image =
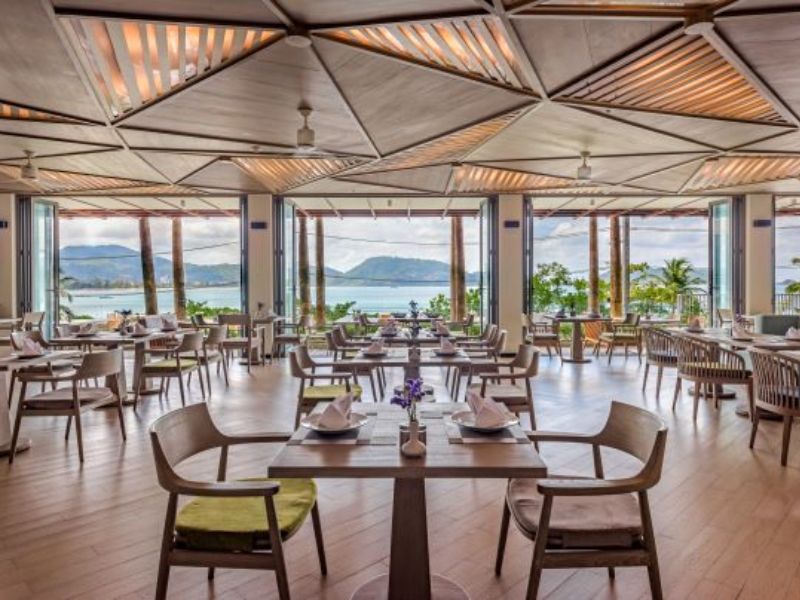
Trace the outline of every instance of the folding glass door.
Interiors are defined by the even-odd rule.
[[[59,296],[60,292],[58,258],[58,209],[55,203],[36,198],[19,197],[17,205],[19,263],[18,276],[18,308],[20,313],[31,312],[45,312],[43,331],[47,337],[53,332],[53,326],[59,322]]]
[[[710,267],[709,280],[709,318],[711,323],[718,325],[718,310],[731,310],[734,314],[742,312],[743,259],[743,203],[741,198],[735,197],[711,203],[709,210],[709,263]]]

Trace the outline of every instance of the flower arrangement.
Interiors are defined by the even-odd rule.
[[[416,378],[407,380],[400,394],[395,394],[391,399],[391,403],[399,406],[407,411],[409,418],[409,422],[417,422],[416,404],[421,400],[423,393],[423,382],[421,378]]]

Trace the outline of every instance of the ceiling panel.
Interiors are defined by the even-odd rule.
[[[422,17],[454,11],[478,11],[477,5],[471,0],[438,0],[434,3],[429,0],[375,0],[352,2],[348,0],[292,0],[281,4],[293,19],[306,24],[323,25],[337,23],[363,22],[377,19],[381,20],[408,17]]]
[[[333,178],[319,180],[296,187],[291,190],[291,194],[374,194],[397,193],[408,193],[408,190],[397,188],[364,183],[347,180],[341,180]]]
[[[325,158],[272,158],[239,157],[231,159],[237,166],[259,181],[270,193],[281,193],[286,192],[305,183],[337,174],[359,164],[363,160],[351,158],[347,159]]]
[[[292,48],[283,40],[150,107],[126,120],[127,125],[167,130],[178,133],[186,132],[276,144],[295,147],[296,133],[302,122],[298,109],[303,103],[311,107],[310,125],[316,132],[316,147],[327,151],[370,155],[371,150],[328,76],[315,57],[312,50]]]
[[[530,100],[528,96],[496,87],[475,82],[453,75],[426,70],[379,55],[320,38],[314,41],[350,103],[382,153],[387,154],[431,139],[519,107]]]
[[[525,19],[513,19],[513,24],[520,36],[523,44],[545,86],[549,91],[560,87],[591,71],[611,59],[625,54],[638,45],[670,29],[673,25],[664,22],[637,20],[596,20],[548,18],[544,19]]]
[[[160,172],[169,180],[174,182],[179,181],[183,178],[209,164],[216,159],[212,156],[172,153],[148,152],[140,152],[141,157],[150,164],[156,165]]]
[[[537,189],[561,188],[573,185],[573,180],[569,179],[529,173],[484,167],[473,165],[463,165],[456,168],[453,177],[453,189],[457,192],[467,193],[484,192],[488,193],[501,192],[526,192]]]
[[[83,154],[55,157],[41,157],[36,159],[36,165],[42,168],[111,177],[121,177],[156,182],[166,182],[167,180],[159,171],[134,153],[126,150],[113,150],[97,153]]]
[[[551,103],[536,108],[507,127],[469,156],[470,161],[486,161],[516,159],[578,156],[583,151],[589,151],[592,155],[617,154],[692,152],[707,150],[700,145],[658,133],[645,130],[564,106]]]
[[[747,185],[793,178],[797,178],[800,174],[800,156],[732,156],[708,159],[696,173],[687,186],[687,190],[702,190],[724,188]]]
[[[181,184],[204,188],[214,188],[222,190],[263,193],[267,191],[263,185],[229,160],[220,160],[210,164],[185,179]]]
[[[88,144],[94,144],[114,146],[118,147],[122,145],[121,141],[112,129],[104,126],[60,123],[56,122],[34,121],[26,121],[7,119],[0,119],[0,135],[4,132],[22,134],[37,137],[45,137]]]
[[[346,175],[348,180],[387,185],[405,189],[438,192],[445,192],[452,170],[449,165],[424,167],[364,174]]]
[[[139,0],[52,0],[53,6],[66,11],[71,9],[94,10],[126,14],[135,13],[156,16],[188,19],[211,20],[223,18],[227,21],[238,21],[246,25],[261,24],[271,24],[280,25],[279,21],[262,0],[224,0],[224,11],[220,10],[220,0]]]
[[[139,150],[167,150],[179,152],[195,152],[209,155],[231,153],[239,153],[281,151],[285,152],[287,148],[274,146],[253,144],[246,141],[230,141],[214,139],[202,136],[196,137],[174,133],[165,133],[158,131],[136,130],[123,127],[117,128],[125,141],[131,148]]]
[[[633,186],[640,186],[645,188],[675,193],[680,192],[683,187],[686,183],[697,171],[701,167],[702,163],[698,162],[695,162],[676,167],[651,175],[634,179],[628,183]]]
[[[35,138],[28,138],[16,135],[4,135],[0,133],[0,160],[8,160],[26,157],[26,151],[34,152],[37,155],[48,155],[85,152],[95,150],[104,150],[105,148],[99,146],[63,141],[56,141],[47,139]]]
[[[44,111],[52,111],[76,117],[97,120],[103,119],[103,115],[91,92],[84,84],[77,69],[63,46],[53,22],[45,10],[44,3],[27,0],[3,0],[0,24],[0,97],[9,102],[38,107]]]

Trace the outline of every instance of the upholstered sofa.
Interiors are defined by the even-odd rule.
[[[756,332],[774,335],[784,335],[790,327],[800,328],[800,315],[786,315],[765,314],[761,315],[756,315],[754,319]]]

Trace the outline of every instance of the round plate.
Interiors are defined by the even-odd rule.
[[[463,411],[459,411],[452,414],[452,421],[468,429],[484,433],[495,433],[517,424],[519,423],[519,418],[509,412],[508,419],[504,425],[492,428],[484,427],[480,427],[475,424],[475,414],[470,410],[465,410]]]
[[[333,435],[341,434],[361,427],[368,422],[368,416],[355,412],[351,412],[350,417],[350,425],[342,429],[330,429],[319,425],[319,421],[322,415],[321,413],[317,413],[309,415],[301,420],[300,425],[322,434]]]

